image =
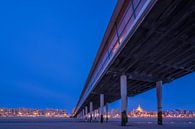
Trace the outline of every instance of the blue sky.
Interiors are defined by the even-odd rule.
[[[75,1],[59,0],[5,0],[0,2],[0,54],[0,107],[22,107],[45,108],[58,108],[67,109],[70,113],[74,106],[75,106],[88,74],[108,23],[117,0],[98,0],[94,1],[88,0],[83,1],[79,0]],[[164,108],[170,109],[178,108],[195,109],[195,93],[195,74],[192,74],[166,85],[163,89],[163,102]],[[130,109],[135,108],[139,103],[148,110],[156,110],[156,97],[155,90],[150,91],[130,99],[129,104]],[[111,107],[119,107],[119,100],[111,105]]]

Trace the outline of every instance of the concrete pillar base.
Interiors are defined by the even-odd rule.
[[[92,113],[90,116],[90,122],[92,122]]]
[[[106,117],[106,124],[108,121],[108,117]]]
[[[163,121],[162,112],[163,111],[158,112],[158,125],[163,125]]]
[[[128,122],[128,119],[126,111],[123,111],[121,114],[121,126],[126,126]]]
[[[105,122],[104,121],[103,115],[101,115],[100,120],[101,123]]]

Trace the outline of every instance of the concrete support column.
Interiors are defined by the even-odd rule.
[[[106,103],[106,122],[108,122],[108,103]]]
[[[85,119],[85,110],[83,108],[82,114],[82,118]]]
[[[85,110],[85,119],[87,120],[88,108],[86,105]]]
[[[90,102],[90,122],[92,122],[92,121],[93,115],[92,117],[93,113],[93,104],[94,103]]]
[[[103,117],[104,113],[104,94],[100,94],[100,122],[103,123],[104,119]]]
[[[120,78],[121,92],[121,124],[122,126],[126,126],[127,122],[128,122],[127,111],[127,102],[128,104],[127,100],[128,102],[127,95],[127,76],[126,75],[122,75]]]
[[[100,108],[98,108],[97,111],[97,118],[99,121],[100,117]]]
[[[95,110],[94,113],[94,120],[96,120],[97,114],[97,110]]]
[[[156,84],[156,91],[157,95],[156,93],[157,97],[157,104],[158,118],[158,125],[162,125],[163,124],[162,109],[162,81],[158,81]]]

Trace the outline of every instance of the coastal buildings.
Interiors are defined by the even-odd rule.
[[[176,110],[171,110],[163,111],[163,117],[166,118],[195,118],[195,112],[193,111],[184,110],[178,109],[174,109]],[[138,118],[142,117],[140,118],[156,118],[157,116],[157,112],[155,111],[147,111],[140,107],[142,106],[139,105],[136,110],[131,111],[128,113],[128,117]]]
[[[192,111],[180,109],[174,109],[176,110],[171,110],[163,111],[163,117],[166,118],[195,118],[195,111]],[[147,111],[145,110],[139,105],[135,110],[128,112],[128,117],[131,118],[156,118],[157,116],[157,112],[155,111]],[[109,114],[109,118],[120,118],[120,114],[119,110],[115,109],[111,110],[108,114]]]
[[[40,109],[24,108],[0,108],[0,117],[63,117],[67,118],[69,117],[68,113],[64,110],[56,109]]]
[[[0,117],[44,117],[69,118],[69,117],[68,113],[64,110],[58,109],[41,109],[23,108],[0,108]],[[195,118],[195,111],[191,111],[179,109],[174,109],[176,110],[168,110],[163,112],[163,117],[166,118]],[[132,110],[133,111],[128,112],[128,117],[131,118],[155,118],[157,117],[157,113],[154,111],[147,111],[139,105],[137,108]],[[108,118],[117,119],[115,118],[120,118],[120,113],[118,109],[111,109],[108,113]],[[101,115],[97,112],[94,112],[93,117],[97,118],[97,120],[100,116]],[[103,116],[106,118],[106,115]],[[90,117],[90,115],[87,116]]]

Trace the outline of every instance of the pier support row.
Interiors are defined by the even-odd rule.
[[[162,81],[158,81],[156,84],[156,91],[157,95],[156,93],[157,97],[157,104],[158,118],[157,117],[158,121],[158,125],[162,125],[163,123],[162,108]]]
[[[126,75],[122,75],[120,78],[120,82],[121,98],[121,125],[125,127],[128,122],[127,109],[128,100],[127,93],[127,77]],[[162,103],[162,81],[158,81],[157,83],[156,81],[156,87],[157,105],[157,112],[158,110],[157,121],[158,125],[162,125],[163,124],[163,120]],[[100,122],[103,123],[104,121],[104,94],[100,94],[100,111],[99,109],[100,115]],[[90,122],[92,121],[93,117],[93,104],[94,103],[90,102]],[[82,114],[83,118],[87,119],[88,111],[88,107],[86,106],[84,110],[83,108],[83,112]],[[106,122],[108,122],[108,102],[106,105]],[[94,116],[96,117],[98,113],[95,113]]]
[[[122,75],[120,78],[120,82],[121,92],[121,124],[122,126],[126,126],[127,122],[128,122],[127,109],[128,98],[127,97],[127,76],[126,75]]]

